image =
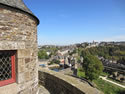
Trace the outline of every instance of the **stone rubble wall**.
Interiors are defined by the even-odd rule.
[[[37,24],[33,17],[29,15],[28,14],[16,9],[2,5],[0,3],[0,50],[15,50],[17,51],[16,56],[16,83],[11,84],[1,87],[0,88],[0,94],[37,94],[38,92],[38,77],[37,54],[38,49],[37,48]]]
[[[52,94],[103,94],[103,93],[87,84],[80,81],[76,78],[66,75],[56,72],[55,72],[51,70],[40,68],[38,73],[39,75],[39,84],[43,86]]]

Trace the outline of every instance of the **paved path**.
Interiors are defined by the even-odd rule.
[[[100,78],[102,78],[104,80],[116,85],[121,87],[124,88],[125,88],[125,86],[117,83],[113,81],[107,79],[107,77],[100,76]]]
[[[44,87],[43,86],[39,86],[39,93],[37,94],[50,94],[48,90]]]

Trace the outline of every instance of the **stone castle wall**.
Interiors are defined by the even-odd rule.
[[[0,87],[0,94],[37,94],[38,92],[38,86],[37,88],[38,83],[38,79],[37,60],[37,24],[32,16],[31,16],[26,13],[19,10],[2,5],[0,5],[0,50],[14,50],[17,52],[16,55],[16,83],[15,83]]]
[[[103,93],[95,88],[94,88],[87,84],[82,82],[76,78],[69,76],[56,72],[52,71],[47,69],[39,68],[39,84],[43,86],[52,94],[103,94]]]

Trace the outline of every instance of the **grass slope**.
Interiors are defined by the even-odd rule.
[[[125,94],[125,89],[117,86],[108,82],[105,81],[101,79],[96,79],[98,80],[94,80],[94,82],[97,86],[98,89],[102,91],[106,94]]]

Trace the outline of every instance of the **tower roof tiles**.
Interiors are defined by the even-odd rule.
[[[0,4],[1,4],[11,7],[21,10],[31,15],[36,18],[38,25],[39,23],[39,19],[27,8],[23,1],[24,0],[0,0]]]

